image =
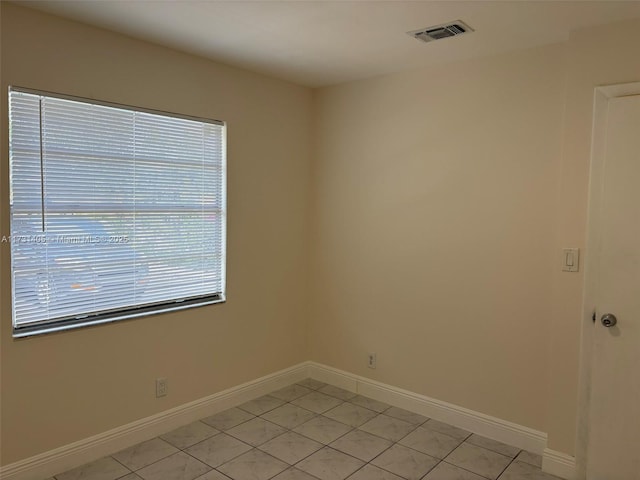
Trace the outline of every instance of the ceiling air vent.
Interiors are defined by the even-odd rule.
[[[455,36],[461,35],[473,31],[473,29],[463,22],[459,20],[453,22],[449,22],[445,24],[429,27],[418,30],[407,32],[410,35],[424,42],[429,42]]]

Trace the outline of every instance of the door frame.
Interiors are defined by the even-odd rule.
[[[601,220],[601,204],[603,191],[604,175],[606,125],[609,101],[620,97],[640,95],[640,82],[628,83],[596,87],[594,92],[590,166],[589,173],[587,230],[584,280],[580,348],[580,362],[576,450],[576,479],[586,479],[586,459],[589,437],[589,424],[593,335],[593,325],[592,316],[596,308],[598,281],[598,254],[601,242],[600,230]]]

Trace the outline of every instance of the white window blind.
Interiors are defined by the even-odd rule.
[[[225,125],[221,122],[190,118],[11,88],[9,94],[10,122],[11,246],[14,335],[19,336],[132,317],[160,311],[196,306],[225,300],[225,174]]]

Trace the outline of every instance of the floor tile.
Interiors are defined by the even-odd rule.
[[[307,457],[322,448],[324,445],[294,432],[287,432],[265,443],[259,447],[261,450],[289,464],[294,464]]]
[[[255,416],[243,410],[236,408],[231,408],[201,420],[204,423],[219,430],[227,430],[254,418]]]
[[[352,427],[357,427],[376,417],[378,414],[371,410],[353,404],[348,402],[346,402],[325,412],[324,415]]]
[[[446,423],[442,422],[432,419],[430,419],[422,425],[422,427],[439,432],[462,441],[471,435],[471,432],[455,427]]]
[[[348,400],[356,396],[356,394],[345,389],[340,388],[332,385],[327,385],[317,390],[320,392],[337,398],[344,401]]]
[[[196,458],[212,467],[216,467],[250,450],[251,446],[233,437],[223,433],[210,438],[184,450]]]
[[[54,476],[56,480],[113,480],[126,475],[131,472],[120,463],[110,457],[106,457],[81,466],[63,473]]]
[[[419,427],[398,442],[401,444],[408,447],[439,459],[443,459],[455,449],[461,443],[461,441],[440,433],[420,427]]]
[[[297,384],[293,384],[271,393],[269,394],[272,396],[288,402],[295,399],[305,395],[311,392],[312,390],[303,386]]]
[[[437,459],[400,445],[396,444],[376,458],[371,463],[383,469],[403,477],[409,480],[417,480],[421,478],[428,472],[438,463]]]
[[[419,414],[406,410],[396,407],[391,407],[383,412],[384,414],[416,425],[420,425],[429,419],[429,418]]]
[[[358,395],[349,400],[350,402],[355,404],[375,411],[381,413],[390,407],[388,404],[366,397]]]
[[[370,464],[367,464],[362,468],[349,477],[348,476],[348,480],[405,480],[400,477],[392,473]]]
[[[131,470],[135,471],[168,456],[180,451],[172,445],[159,438],[155,438],[136,445],[112,455],[118,461]]]
[[[273,480],[318,480],[317,478],[310,475],[302,471],[292,467],[277,475]]]
[[[478,475],[445,462],[441,462],[422,479],[425,480],[487,480]]]
[[[250,413],[254,415],[261,415],[282,405],[286,402],[278,398],[268,395],[266,395],[250,401],[243,404],[238,407],[239,408]]]
[[[222,465],[217,469],[234,480],[265,480],[269,479],[288,468],[289,465],[257,449],[254,449]]]
[[[396,442],[398,441],[416,428],[416,426],[407,422],[381,414],[359,427],[359,429],[387,439]]]
[[[256,447],[277,436],[285,432],[284,428],[260,418],[255,418],[226,431],[228,434],[233,436],[244,442]]]
[[[516,460],[536,466],[540,468],[542,467],[542,456],[523,450],[516,458]]]
[[[344,424],[324,416],[318,416],[292,430],[294,431],[319,442],[326,444],[330,443],[350,431],[352,428]]]
[[[476,434],[472,434],[469,438],[466,439],[466,442],[477,446],[482,447],[500,454],[514,458],[517,456],[520,451],[520,449]]]
[[[326,383],[322,382],[309,378],[306,379],[298,382],[297,383],[297,384],[313,390],[316,390],[323,387],[323,386],[327,385]]]
[[[313,379],[307,379],[245,403],[239,407],[226,410],[100,460],[60,474],[50,480],[560,480],[541,471],[542,457],[401,408],[395,407]]]
[[[330,447],[357,458],[366,462],[370,461],[392,445],[392,442],[360,430],[354,430],[330,444]]]
[[[308,421],[317,415],[315,413],[297,406],[288,403],[266,413],[261,417],[271,422],[286,428],[291,429]]]
[[[559,480],[558,477],[542,472],[540,468],[526,463],[522,462],[516,460],[509,465],[505,471],[499,478],[499,480]]]
[[[329,447],[325,447],[297,464],[296,467],[322,480],[342,480],[363,466],[364,462],[342,453]]]
[[[334,397],[329,396],[315,391],[292,401],[291,403],[316,413],[322,413],[342,403],[342,401]]]
[[[202,422],[198,421],[172,431],[160,437],[162,439],[182,450],[199,442],[220,433],[218,430]]]
[[[211,467],[201,462],[195,458],[183,452],[179,452],[139,470],[137,474],[145,480],[192,480],[202,475],[211,470]]]
[[[467,443],[463,443],[450,454],[444,461],[487,478],[494,480],[502,473],[512,460],[511,458],[483,448]]]

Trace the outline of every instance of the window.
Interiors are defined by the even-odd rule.
[[[225,300],[226,167],[224,123],[21,89],[11,88],[9,92],[9,129],[12,288],[14,336],[23,336],[213,303]]]

